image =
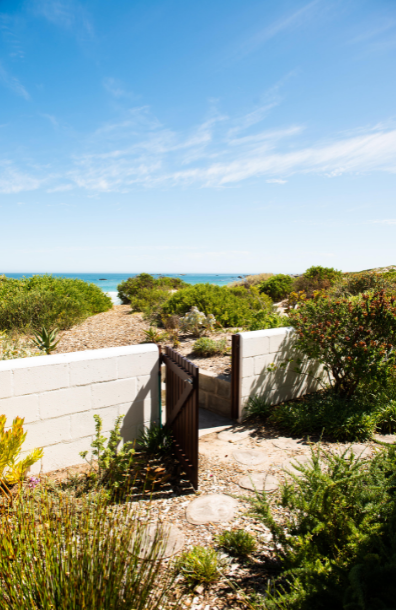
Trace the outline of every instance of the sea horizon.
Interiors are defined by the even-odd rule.
[[[113,295],[117,293],[117,285],[131,277],[136,277],[140,273],[66,273],[48,272],[49,275],[63,277],[80,279],[89,283],[94,283],[106,293]],[[248,273],[219,274],[199,273],[150,273],[154,278],[163,277],[177,277],[190,284],[207,283],[223,286],[247,276]],[[46,275],[47,273],[40,272],[27,272],[23,273],[9,272],[0,272],[0,275],[4,275],[9,278],[20,279],[24,277],[30,277],[34,275]]]

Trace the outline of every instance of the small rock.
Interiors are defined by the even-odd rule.
[[[199,585],[195,587],[194,591],[200,595],[204,592],[204,587],[203,585]]]

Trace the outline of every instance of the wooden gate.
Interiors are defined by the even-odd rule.
[[[183,466],[188,477],[194,488],[198,489],[198,401],[199,369],[188,360],[167,346],[161,356],[161,360],[166,366],[166,425],[171,429],[174,440],[176,456]]]

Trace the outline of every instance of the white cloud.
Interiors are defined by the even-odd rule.
[[[8,162],[0,162],[0,192],[6,194],[14,194],[25,191],[37,190],[42,185],[43,180],[26,172],[24,172],[12,166],[12,164]]]
[[[33,3],[33,9],[35,13],[42,16],[53,24],[73,32],[74,34],[79,35],[82,33],[93,35],[93,27],[88,13],[84,6],[76,0],[35,0]]]
[[[306,24],[310,16],[314,14],[314,10],[320,2],[320,0],[313,0],[297,10],[283,17],[274,23],[262,29],[254,34],[250,34],[243,42],[238,45],[232,54],[235,56],[243,57],[255,51],[268,41],[286,30],[294,29]]]
[[[6,87],[11,90],[18,95],[28,100],[30,99],[30,96],[26,89],[20,82],[17,78],[9,74],[0,62],[0,82]]]
[[[385,121],[374,126],[365,126],[346,133],[336,134],[329,140],[311,140],[308,127],[300,125],[283,126],[260,131],[250,119],[252,112],[236,118],[228,117],[213,110],[204,121],[183,131],[177,131],[163,125],[145,105],[127,110],[119,121],[102,125],[80,143],[82,152],[77,152],[59,167],[54,163],[46,167],[18,169],[10,164],[3,164],[3,172],[0,176],[0,188],[5,192],[17,192],[34,189],[44,182],[49,192],[66,191],[76,187],[84,189],[93,197],[102,192],[128,192],[136,186],[150,188],[156,187],[167,188],[195,185],[214,188],[233,187],[247,180],[263,179],[271,184],[284,184],[295,174],[317,174],[334,179],[344,174],[358,174],[376,171],[396,173],[396,125]]]

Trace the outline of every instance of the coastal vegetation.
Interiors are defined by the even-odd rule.
[[[260,294],[259,289],[251,283],[223,287],[207,283],[201,284],[189,285],[177,278],[161,278],[156,280],[148,274],[141,274],[118,285],[118,295],[125,302],[130,302],[133,311],[142,311],[148,320],[160,326],[167,325],[166,320],[173,317],[183,318],[189,315],[192,308],[196,308],[207,317],[211,315],[215,318],[218,327],[237,327],[249,329],[251,326],[265,328],[282,325],[286,321],[274,311],[272,299],[264,293]]]
[[[13,331],[30,332],[40,330],[44,327],[49,331],[55,328],[62,329],[67,329],[80,322],[92,315],[109,310],[112,306],[112,301],[101,289],[94,284],[82,280],[46,275],[35,275],[28,278],[16,279],[0,276],[0,331]]]
[[[327,289],[318,289],[299,301],[298,307],[289,312],[288,324],[295,327],[297,339],[295,346],[297,358],[294,363],[285,362],[277,365],[278,371],[292,369],[296,374],[314,376],[309,364],[320,364],[326,374],[322,382],[323,390],[271,407],[259,396],[252,398],[247,405],[249,415],[262,417],[272,424],[299,435],[321,434],[339,441],[365,440],[371,438],[375,431],[393,433],[396,429],[396,278],[394,273],[377,274],[365,272],[361,274],[346,274],[341,278],[335,274],[317,274],[316,288],[322,280],[330,283]]]
[[[396,545],[396,507],[395,486],[396,456],[395,447],[384,448],[371,460],[360,459],[347,449],[340,455],[324,450],[320,447],[311,454],[311,462],[304,466],[298,466],[299,476],[291,475],[282,486],[276,501],[272,507],[265,493],[257,493],[252,502],[253,512],[271,531],[276,550],[277,570],[269,584],[266,597],[256,601],[256,607],[268,610],[284,610],[289,607],[295,610],[375,610],[393,607],[396,593],[395,575],[396,571],[394,550]],[[276,518],[280,507],[285,511],[282,523]]]

